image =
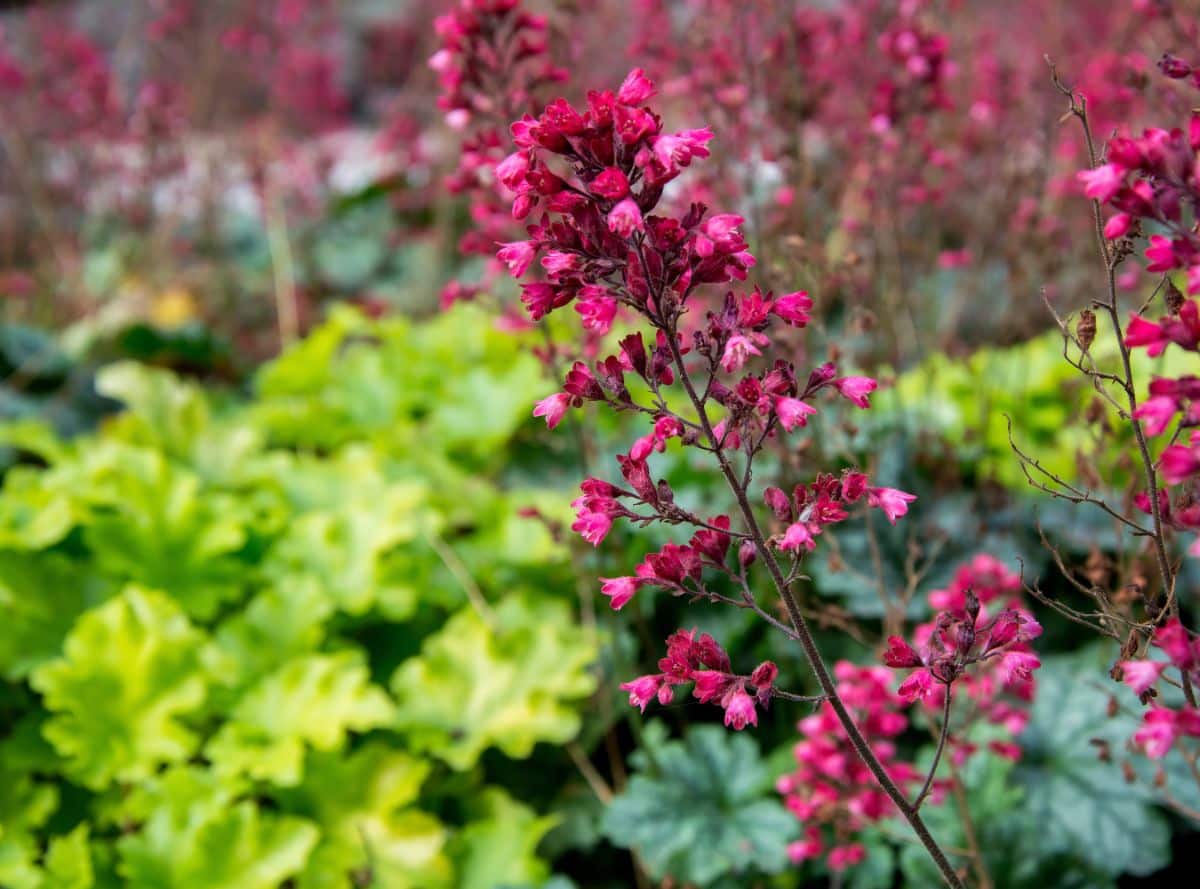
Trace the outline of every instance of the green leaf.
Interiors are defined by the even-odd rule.
[[[448,831],[436,818],[411,808],[430,769],[430,764],[379,743],[371,743],[349,756],[312,752],[305,763],[303,784],[279,793],[279,797],[289,810],[305,816],[321,827],[321,840],[298,881],[301,889],[353,889],[349,878],[351,873],[369,873],[378,885],[396,889],[431,889],[450,885],[451,867],[443,849]]]
[[[539,883],[549,876],[549,867],[536,856],[536,846],[557,821],[555,816],[538,817],[531,809],[513,800],[500,788],[487,788],[479,796],[481,816],[464,827],[453,839],[450,849],[451,855],[457,866],[457,889],[492,889],[509,884]]]
[[[292,786],[300,781],[306,744],[319,751],[342,750],[349,732],[365,730],[387,724],[394,718],[394,707],[384,691],[370,683],[367,669],[359,652],[347,651],[332,655],[311,655],[293,660],[252,687],[233,709],[231,716],[204,750],[220,771]]]
[[[19,466],[11,469],[4,476],[3,491],[0,495],[0,547],[7,549],[40,550],[56,544],[66,536],[74,525],[76,518],[74,506],[66,491],[46,485],[42,470]]]
[[[1102,762],[1089,741],[1095,737],[1121,736],[1112,747],[1119,750],[1134,728],[1130,721],[1115,725],[1107,714],[1109,692],[1103,684],[1108,665],[1098,646],[1076,655],[1047,658],[1038,673],[1038,690],[1029,727],[1020,739],[1026,753],[1015,775],[1026,792],[1025,812],[1040,826],[1041,841],[1047,849],[1062,851],[1106,873],[1148,875],[1170,862],[1170,830],[1162,814],[1154,809],[1152,793],[1145,784],[1126,784],[1117,762]]]
[[[754,740],[749,735],[733,733],[716,726],[692,727],[685,740],[655,745],[652,758],[643,752],[633,757],[638,770],[623,793],[614,799],[604,818],[604,832],[617,847],[636,849],[655,880],[667,878],[708,887],[724,877],[738,876],[744,883],[755,873],[777,873],[789,866],[785,847],[798,833],[798,821],[784,809],[771,789],[769,777]]]
[[[251,800],[239,800],[236,786],[193,768],[181,768],[166,773],[135,794],[127,807],[129,816],[143,821],[139,832],[119,839],[120,873],[129,889],[273,889],[300,872],[319,837],[316,827],[301,818],[264,814]]]
[[[399,726],[417,750],[429,751],[459,770],[469,768],[487,747],[496,746],[513,759],[528,757],[538,741],[562,743],[575,736],[581,723],[574,702],[592,692],[596,682],[586,669],[595,656],[595,644],[586,632],[571,625],[564,605],[551,602],[530,603],[514,595],[495,610],[495,630],[474,610],[467,608],[450,619],[441,631],[426,639],[419,656],[401,664],[390,682],[398,703]]]
[[[178,718],[199,708],[205,697],[205,684],[200,672],[198,654],[201,638],[178,606],[160,593],[129,586],[118,597],[84,614],[66,639],[62,656],[39,667],[32,675],[32,685],[44,695],[45,705],[54,714],[42,731],[65,761],[68,774],[90,788],[103,789],[115,780],[130,781],[148,777],[160,764],[184,759],[195,750],[196,737]]]
[[[89,831],[87,825],[80,825],[68,835],[52,838],[46,854],[44,865],[47,881],[47,889],[91,889],[94,885],[94,875],[89,846]]]

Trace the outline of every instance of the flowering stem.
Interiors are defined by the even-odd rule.
[[[926,779],[920,792],[912,803],[914,810],[918,810],[931,789],[936,772],[942,756],[949,733],[949,722],[952,702],[951,685],[947,684],[945,692],[945,699],[942,717],[942,724],[933,761]]]
[[[899,787],[888,774],[858,728],[838,693],[836,685],[822,657],[797,601],[785,579],[756,519],[746,492],[713,431],[704,403],[697,393],[684,362],[674,325],[669,324],[664,331],[678,375],[698,416],[707,441],[735,498],[759,557],[765,565],[786,608],[796,636],[827,700],[859,756],[910,825],[938,868],[947,884],[955,889],[965,889],[965,885],[924,823],[915,807],[910,804]]]

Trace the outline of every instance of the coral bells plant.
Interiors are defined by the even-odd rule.
[[[495,168],[514,196],[512,215],[528,222],[526,240],[502,243],[498,256],[519,279],[540,267],[544,277],[522,283],[522,301],[533,320],[572,305],[586,324],[604,327],[620,311],[643,328],[623,337],[615,354],[571,366],[562,390],[539,402],[534,412],[555,427],[570,409],[591,402],[644,417],[648,429],[618,461],[621,484],[590,477],[582,484],[574,530],[598,546],[620,518],[640,527],[656,523],[696,529],[687,544],[671,544],[645,558],[632,575],[602,582],[614,609],[654,589],[752,610],[800,644],[827,704],[851,749],[914,830],[950,886],[964,884],[857,722],[814,641],[794,592],[803,558],[825,530],[863,509],[878,508],[893,522],[905,513],[912,495],[871,484],[862,472],[822,473],[788,491],[753,487],[753,463],[768,441],[803,431],[824,396],[833,393],[865,409],[876,382],[865,377],[841,375],[833,364],[823,364],[803,375],[781,354],[773,354],[772,330],[806,325],[811,304],[804,293],[712,291],[744,278],[755,261],[741,232],[742,218],[694,203],[675,216],[660,208],[665,189],[692,164],[707,157],[714,134],[706,128],[669,132],[649,105],[656,89],[641,70],[633,70],[616,91],[591,91],[582,110],[558,98],[537,117],[526,116],[511,125],[516,150]],[[729,656],[707,637],[682,632],[673,636],[659,673],[625,684],[636,707],[673,698],[676,685],[692,681],[695,697],[722,705],[727,724],[737,729],[756,723],[756,709],[776,697],[801,698],[776,688],[774,666],[762,663],[749,677],[734,674]],[[653,477],[652,457],[672,443],[698,450],[716,468],[737,505],[733,516],[703,516],[677,503],[669,482]],[[756,575],[764,572],[788,615],[785,623],[769,611]],[[725,595],[709,583],[716,574],[732,580],[737,596]]]

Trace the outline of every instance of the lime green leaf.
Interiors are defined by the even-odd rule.
[[[594,658],[595,646],[588,634],[570,623],[565,606],[550,601],[532,605],[516,597],[507,599],[495,613],[496,630],[471,608],[456,614],[438,633],[426,639],[420,655],[400,665],[391,682],[399,707],[399,727],[409,735],[415,749],[434,753],[456,769],[468,769],[487,746],[495,746],[514,759],[529,756],[538,740],[562,744],[578,733],[580,720],[573,702],[591,693],[596,682],[586,669]]]
[[[0,671],[9,679],[21,679],[36,667],[60,653],[63,640],[81,613],[110,596],[113,590],[111,585],[86,566],[57,553],[33,553],[17,551],[0,551],[0,611],[4,614],[5,630],[0,636]]]
[[[89,846],[89,831],[87,825],[81,825],[69,834],[51,839],[45,858],[46,889],[91,889],[94,885],[94,875]]]
[[[539,883],[549,876],[549,867],[536,856],[537,845],[558,820],[555,816],[538,817],[531,809],[513,800],[499,788],[488,788],[480,795],[481,817],[471,822],[456,835],[451,844],[451,855],[457,866],[457,889],[489,889],[510,884]]]
[[[149,776],[159,764],[184,759],[194,751],[196,738],[177,718],[198,708],[204,700],[205,686],[199,667],[200,636],[178,606],[160,593],[129,587],[113,600],[84,614],[66,639],[62,657],[41,666],[32,675],[33,686],[44,695],[46,707],[55,715],[44,725],[44,735],[66,761],[67,773],[89,787],[102,789],[115,780],[135,780]]]
[[[447,831],[437,819],[411,808],[430,769],[429,764],[375,742],[344,758],[336,754],[310,753],[305,764],[303,783],[294,789],[280,791],[279,797],[289,810],[308,817],[322,828],[321,840],[299,880],[300,889],[352,889],[350,873],[370,873],[378,885],[398,889],[432,889],[449,885],[451,869],[443,850]]]
[[[238,800],[236,787],[213,775],[185,768],[169,772],[135,794],[128,806],[130,816],[145,821],[137,833],[119,839],[120,872],[128,889],[273,889],[300,872],[317,840],[318,830],[305,820],[290,816],[274,816],[261,812],[251,800]]]
[[[292,786],[300,781],[306,744],[323,751],[341,750],[350,731],[362,731],[389,723],[394,717],[394,706],[384,691],[370,683],[367,669],[359,652],[347,651],[332,655],[312,655],[295,659],[253,686],[235,707],[231,718],[206,747],[206,754],[221,770]]]
[[[748,734],[736,734],[716,726],[699,726],[690,730],[685,740],[656,745],[653,762],[642,752],[632,758],[638,770],[622,794],[614,799],[604,818],[603,829],[615,846],[636,849],[654,879],[672,878],[706,887],[725,877],[737,876],[745,883],[754,872],[778,873],[788,866],[786,844],[798,834],[798,823],[777,800],[755,741]]]
[[[43,471],[29,467],[17,466],[8,471],[4,478],[3,492],[0,496],[0,547],[10,549],[37,550],[44,549],[62,540],[75,524],[75,510],[71,499],[65,491],[45,485]]]

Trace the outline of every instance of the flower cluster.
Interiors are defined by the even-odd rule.
[[[1122,680],[1137,693],[1142,702],[1150,705],[1143,715],[1143,724],[1133,735],[1132,742],[1152,759],[1161,759],[1168,753],[1179,737],[1200,738],[1200,708],[1184,703],[1174,706],[1161,702],[1157,687],[1169,669],[1175,671],[1182,682],[1185,677],[1192,687],[1200,686],[1200,640],[1193,636],[1176,617],[1155,629],[1152,644],[1166,655],[1166,662],[1147,658],[1122,661],[1114,671],[1114,676]]]
[[[567,80],[567,72],[551,63],[545,36],[546,18],[524,10],[518,0],[461,0],[453,10],[436,18],[434,25],[442,45],[427,63],[436,72],[441,89],[438,104],[451,128],[463,134],[456,169],[446,180],[446,186],[452,193],[469,195],[474,228],[464,236],[459,248],[467,254],[492,255],[495,241],[506,234],[510,226],[505,202],[512,197],[504,193],[495,167],[504,156],[504,125],[529,108],[538,89],[547,84]],[[447,293],[462,293],[461,287]]]
[[[1029,721],[1025,705],[1034,698],[1034,672],[1041,664],[1027,644],[1041,634],[1041,627],[1034,617],[1019,605],[1020,579],[993,557],[982,553],[958,570],[949,588],[931,592],[928,599],[932,608],[941,610],[933,620],[916,627],[913,646],[898,636],[890,637],[882,661],[891,668],[913,670],[897,689],[901,698],[909,702],[921,701],[933,711],[944,706],[953,686],[970,701],[972,718],[1004,727],[1008,735],[1016,737]],[[949,736],[951,754],[961,763],[977,750],[959,728]],[[1016,759],[1021,749],[1010,741],[993,741],[988,746],[993,752]]]
[[[702,703],[714,703],[725,711],[724,724],[738,731],[748,725],[757,725],[756,705],[765,708],[769,706],[778,672],[776,664],[765,660],[747,676],[733,674],[729,655],[711,636],[690,631],[679,630],[667,639],[667,654],[658,663],[660,673],[641,676],[619,686],[629,692],[630,704],[643,711],[653,699],[664,705],[672,703],[675,687],[693,682],[693,696]]]
[[[837,871],[864,860],[866,849],[855,837],[866,827],[896,814],[896,809],[853,749],[829,702],[825,702],[817,713],[802,719],[797,726],[803,738],[793,747],[798,769],[779,778],[776,787],[787,807],[804,825],[804,838],[789,845],[788,853],[794,863],[825,856],[829,869]],[[839,694],[890,776],[902,787],[908,788],[921,777],[913,765],[898,757],[895,739],[909,728],[909,720],[903,711],[907,703],[892,689],[892,674],[884,668],[859,666],[842,660],[834,666]]]

